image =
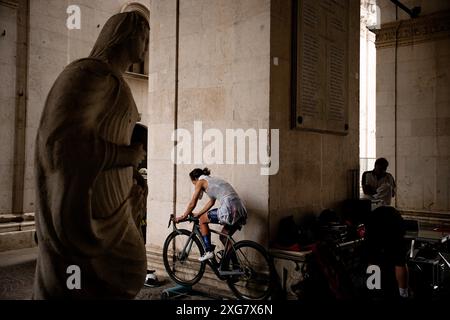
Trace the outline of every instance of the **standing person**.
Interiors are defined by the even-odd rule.
[[[409,295],[408,284],[408,270],[406,261],[407,255],[407,249],[405,241],[405,230],[404,221],[401,215],[395,208],[388,206],[382,206],[375,209],[369,216],[365,225],[365,245],[367,249],[369,264],[379,265],[381,272],[381,288],[384,298],[389,299],[401,297],[407,299]]]
[[[48,95],[36,139],[35,165],[37,186],[37,202],[36,223],[39,246],[33,294],[33,299],[121,299],[134,298],[142,287],[146,274],[146,251],[133,213],[132,202],[136,195],[133,191],[133,170],[144,158],[145,154],[142,145],[130,145],[131,134],[138,118],[138,111],[129,88],[122,75],[131,64],[142,60],[147,49],[149,34],[149,25],[145,18],[136,12],[127,12],[114,15],[105,24],[88,58],[77,60],[68,65],[58,77]]]
[[[395,181],[393,177],[387,170],[389,163],[385,158],[380,158],[375,161],[374,169],[371,171],[367,171],[363,173],[362,178],[362,186],[364,194],[370,199],[375,200],[380,200],[381,205],[390,205],[392,197],[395,197],[396,189],[396,185]]]
[[[232,235],[246,223],[247,215],[247,211],[242,201],[232,186],[227,182],[220,178],[210,176],[210,171],[207,167],[203,169],[197,168],[190,172],[189,176],[195,188],[192,198],[187,207],[183,215],[175,219],[176,223],[183,221],[190,215],[199,218],[201,232],[205,246],[205,254],[198,261],[204,261],[214,257],[214,248],[211,242],[211,233],[208,224],[211,223],[223,225],[222,233]],[[211,198],[202,209],[197,213],[193,212],[204,191]],[[211,209],[214,205],[217,199],[220,204],[219,208]],[[226,242],[226,237],[221,235],[220,240],[225,246]],[[226,252],[230,248],[224,248]]]

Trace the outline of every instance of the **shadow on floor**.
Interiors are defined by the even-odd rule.
[[[0,300],[27,300],[31,299],[36,262],[37,252],[37,248],[25,249],[4,252],[0,253]],[[162,294],[164,290],[175,287],[175,283],[168,279],[167,280],[159,276],[161,285],[153,288],[144,286],[135,298],[138,300],[158,300],[162,299]],[[204,296],[184,296],[182,300],[199,299],[203,300],[208,298]]]

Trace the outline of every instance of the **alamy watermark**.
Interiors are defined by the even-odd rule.
[[[366,281],[366,285],[369,290],[380,290],[381,288],[381,271],[379,266],[377,265],[369,265],[366,270],[366,274],[368,274],[369,275]]]
[[[193,133],[186,129],[182,128],[175,130],[172,134],[172,141],[177,141],[171,153],[172,161],[177,164],[193,164],[198,165],[207,164],[238,164],[261,165],[260,172],[261,175],[276,175],[279,169],[279,129],[259,129],[249,128],[245,130],[241,128],[220,130],[216,128],[211,128],[204,130],[202,121],[194,121]]]
[[[77,29],[81,29],[81,10],[79,6],[77,5],[69,5],[67,8],[66,12],[68,15],[68,17],[66,21],[66,25],[69,30]]]
[[[67,267],[66,272],[69,276],[67,278],[66,282],[66,286],[69,290],[73,290],[75,289],[80,290],[81,288],[81,270],[79,266],[77,265],[71,265]]]

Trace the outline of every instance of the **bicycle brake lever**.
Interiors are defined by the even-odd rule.
[[[169,228],[172,222],[173,218],[173,214],[171,214],[169,220],[168,224],[168,228]]]

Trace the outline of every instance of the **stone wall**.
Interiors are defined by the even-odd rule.
[[[0,118],[0,144],[2,148],[0,164],[0,251],[34,245],[33,234],[33,221],[35,206],[34,155],[35,138],[41,115],[47,95],[56,78],[66,65],[77,59],[85,57],[89,54],[101,29],[109,17],[118,12],[131,1],[119,0],[105,0],[95,1],[81,0],[76,2],[81,11],[81,29],[69,30],[66,26],[68,2],[56,0],[30,0],[29,7],[28,58],[28,69],[26,79],[28,83],[24,95],[26,102],[25,121],[17,123],[15,119],[19,91],[16,87],[16,71],[22,70],[26,67],[24,63],[16,63],[17,37],[17,18],[23,23],[27,20],[26,12],[19,11],[12,3],[0,5],[1,28],[7,32],[1,39],[0,48],[1,77],[2,81],[0,85],[1,95],[0,104],[5,107]],[[144,124],[148,117],[147,109],[148,81],[145,77],[135,77],[129,75],[125,76],[129,84]],[[19,127],[25,122],[25,158],[19,159],[14,157],[14,142],[21,133]],[[14,163],[19,164],[25,161],[23,193],[17,186],[13,189],[14,171],[21,181],[21,172],[14,169]],[[23,198],[23,212],[12,212],[13,195],[18,202]],[[138,0],[132,2],[141,4],[149,8],[149,0]],[[26,49],[18,50],[26,55]],[[19,45],[25,47],[25,40]],[[12,2],[24,3],[24,0]]]
[[[449,91],[450,83],[450,3],[445,1],[404,1],[407,6],[422,6],[422,12],[418,18],[411,20],[399,8],[398,15],[402,22],[395,22],[395,6],[385,1],[380,1],[383,26],[377,33],[377,156],[386,157],[390,163],[389,171],[393,173],[397,181],[398,187],[396,206],[404,211],[439,212],[448,212],[450,208],[450,97]],[[398,38],[396,47],[395,31],[398,27]]]
[[[68,30],[66,26],[67,15],[66,10],[68,5],[65,1],[51,0],[32,0],[30,4],[30,18],[28,86],[27,124],[26,147],[26,159],[24,197],[24,212],[34,212],[35,191],[34,186],[34,141],[40,118],[47,94],[56,78],[66,65],[75,60],[87,56],[92,48],[98,35],[107,19],[115,13],[119,13],[123,5],[129,2],[124,0],[106,1],[108,0],[96,1],[81,0],[77,2],[81,10],[81,30]],[[146,119],[146,101],[148,82],[130,78],[129,83],[135,98],[139,110],[143,115]],[[132,1],[137,2],[149,7],[149,0]]]
[[[17,22],[17,8],[0,3],[0,28],[1,32],[5,31],[5,34],[0,37],[0,75],[2,79],[8,79],[8,81],[0,81],[0,103],[1,107],[0,126],[0,144],[1,148],[0,167],[0,214],[5,213],[10,213],[12,209],[13,171],[14,155],[14,124],[16,104],[16,96],[15,92],[16,82],[16,74]]]
[[[348,134],[344,136],[318,133],[290,129],[291,105],[291,14],[290,1],[273,0],[271,11],[271,53],[270,106],[270,127],[280,129],[280,165],[279,174],[269,177],[270,225],[270,236],[273,240],[280,219],[291,214],[298,217],[306,213],[312,213],[317,214],[327,208],[335,208],[349,196],[348,175],[349,170],[358,168],[359,164],[359,79],[359,40],[360,36],[359,1],[350,0],[350,26],[351,38],[349,50],[350,57],[349,74],[349,127]]]
[[[183,214],[194,189],[187,174],[194,168],[208,166],[214,175],[222,177],[231,183],[245,202],[249,211],[249,222],[236,238],[253,239],[263,244],[267,242],[268,192],[268,177],[260,175],[260,165],[207,164],[203,162],[174,166],[171,156],[173,148],[172,134],[175,127],[186,129],[193,134],[194,121],[202,121],[203,131],[209,128],[216,128],[225,136],[225,129],[269,129],[270,7],[270,0],[229,1],[225,0],[209,1],[180,1],[179,15],[178,88],[178,111],[175,110],[176,7],[176,0],[153,0],[151,7],[151,26],[152,30],[150,46],[149,145],[148,251],[159,253],[165,238],[171,230],[166,227],[169,217],[174,211],[178,215]],[[198,204],[199,209],[206,202],[206,197]],[[219,242],[214,237],[212,242]]]

